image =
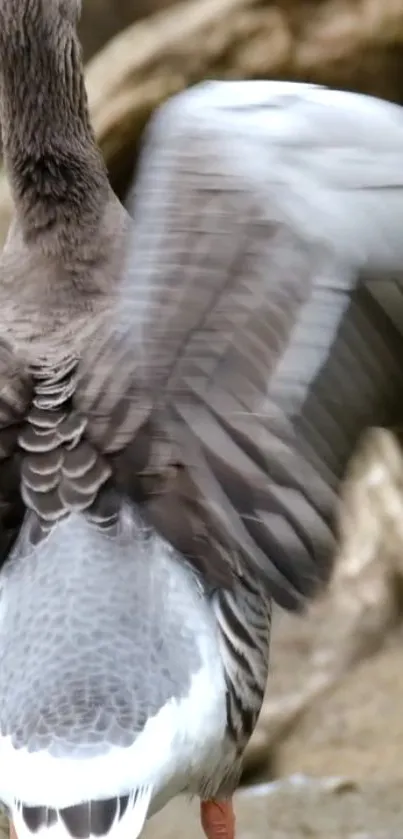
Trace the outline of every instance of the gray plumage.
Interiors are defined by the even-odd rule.
[[[0,561],[0,755],[0,793],[22,839],[42,827],[77,837],[112,833],[123,820],[134,839],[147,816],[182,789],[207,797],[231,794],[238,780],[243,749],[256,723],[266,685],[272,596],[287,609],[299,608],[329,576],[337,537],[335,517],[338,485],[359,433],[367,425],[393,421],[400,408],[403,317],[400,220],[403,207],[403,116],[399,108],[362,97],[311,87],[270,83],[205,85],[177,97],[157,114],[147,134],[132,205],[133,222],[113,194],[89,122],[75,27],[79,4],[68,0],[0,0],[0,106],[5,159],[17,210],[0,263]]]
[[[93,365],[94,373],[116,382],[116,389],[105,388],[105,416],[120,392],[118,366],[126,372],[133,358],[137,376],[125,422],[144,423],[144,437],[138,437],[138,459],[154,492],[147,514],[183,554],[192,554],[191,536],[185,525],[197,516],[216,541],[197,556],[211,582],[244,574],[260,579],[262,586],[286,608],[298,608],[328,574],[335,545],[337,487],[358,436],[366,425],[393,421],[400,411],[403,309],[401,292],[403,248],[400,227],[403,193],[400,173],[402,129],[401,110],[387,103],[317,88],[271,84],[253,85],[204,85],[167,105],[154,120],[147,139],[134,202],[134,225],[123,289],[119,329]],[[157,485],[168,458],[186,467],[165,493]],[[228,560],[235,546],[241,561]],[[90,400],[91,382],[86,378],[86,399]]]
[[[3,584],[7,591],[7,619],[13,630],[13,644],[2,651],[2,684],[14,685],[12,706],[4,694],[0,696],[0,717],[3,736],[11,735],[15,748],[27,747],[32,752],[47,748],[52,755],[63,756],[71,750],[76,757],[94,756],[107,745],[128,747],[147,722],[172,696],[188,690],[190,677],[201,665],[194,634],[194,624],[201,599],[196,589],[191,610],[189,599],[183,597],[181,586],[190,572],[178,563],[174,564],[135,516],[124,509],[119,532],[105,551],[105,535],[89,525],[83,517],[73,514],[50,533],[40,551],[27,556],[30,566],[29,576],[20,560],[20,552],[11,557],[4,570]],[[24,662],[24,678],[19,682],[15,677],[16,666],[15,650],[19,650]],[[133,563],[133,545],[136,545],[136,559]],[[168,640],[176,636],[175,648]]]

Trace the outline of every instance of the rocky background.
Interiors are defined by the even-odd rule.
[[[242,789],[238,793],[239,839],[298,837],[320,837],[324,839],[403,839],[403,465],[399,429],[367,432],[351,463],[340,506],[342,539],[335,577],[327,595],[301,619],[276,613],[273,634],[271,675],[259,726],[248,750]],[[84,0],[81,29],[92,118],[116,191],[123,196],[134,170],[141,133],[153,109],[168,96],[204,78],[277,78],[314,81],[374,94],[403,103],[403,0],[198,0],[175,3],[170,0]],[[200,836],[196,804],[174,802],[147,827],[147,839],[187,839]],[[0,175],[0,241],[4,240],[12,210],[5,174]]]

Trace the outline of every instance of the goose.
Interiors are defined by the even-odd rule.
[[[371,98],[310,85],[269,82],[208,82],[178,95],[159,109],[149,126],[127,212],[114,195],[90,125],[77,32],[80,0],[0,0],[0,116],[5,164],[16,209],[0,261],[0,799],[18,839],[42,836],[58,839],[139,837],[148,818],[179,793],[199,796],[201,824],[208,839],[235,839],[233,794],[239,780],[244,750],[255,727],[267,683],[272,601],[289,610],[300,610],[328,581],[337,544],[337,495],[351,453],[364,427],[396,421],[401,413],[403,328],[401,217],[403,208],[403,118],[401,108]]]

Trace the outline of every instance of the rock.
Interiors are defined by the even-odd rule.
[[[329,773],[336,775],[347,775],[360,783],[372,780],[382,783],[403,783],[403,764],[401,758],[403,747],[403,718],[401,711],[403,700],[402,629],[390,636],[378,653],[362,662],[335,683],[331,690],[306,709],[305,713],[288,737],[277,748],[276,771],[279,776],[297,772],[318,776]]]
[[[237,822],[237,839],[303,839],[329,839],[402,839],[401,812],[402,784],[387,784],[346,785],[343,794],[336,786],[345,780],[332,778],[314,779],[301,776],[294,776],[274,784],[263,784],[238,792],[235,798]],[[150,821],[145,831],[143,839],[203,839],[198,817],[198,804],[178,799]]]
[[[94,53],[101,49],[107,41],[114,37],[117,33],[137,20],[173,4],[176,0],[84,0],[79,29],[80,38],[83,48],[84,56],[87,61]]]

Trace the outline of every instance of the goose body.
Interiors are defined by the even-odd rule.
[[[132,202],[133,222],[112,194],[89,124],[75,27],[79,4],[70,0],[13,0],[0,4],[0,103],[4,153],[17,211],[0,263],[0,560],[0,798],[20,839],[47,834],[58,839],[139,835],[147,818],[180,791],[200,795],[207,839],[234,837],[230,799],[238,781],[243,752],[259,714],[267,679],[272,597],[287,609],[299,609],[328,577],[337,540],[336,512],[338,487],[358,435],[366,426],[398,420],[402,394],[403,312],[403,238],[403,110],[367,97],[312,86],[263,82],[202,84],[161,107],[147,132]],[[21,66],[20,39],[26,44],[28,67]],[[37,120],[37,101],[47,103]]]

